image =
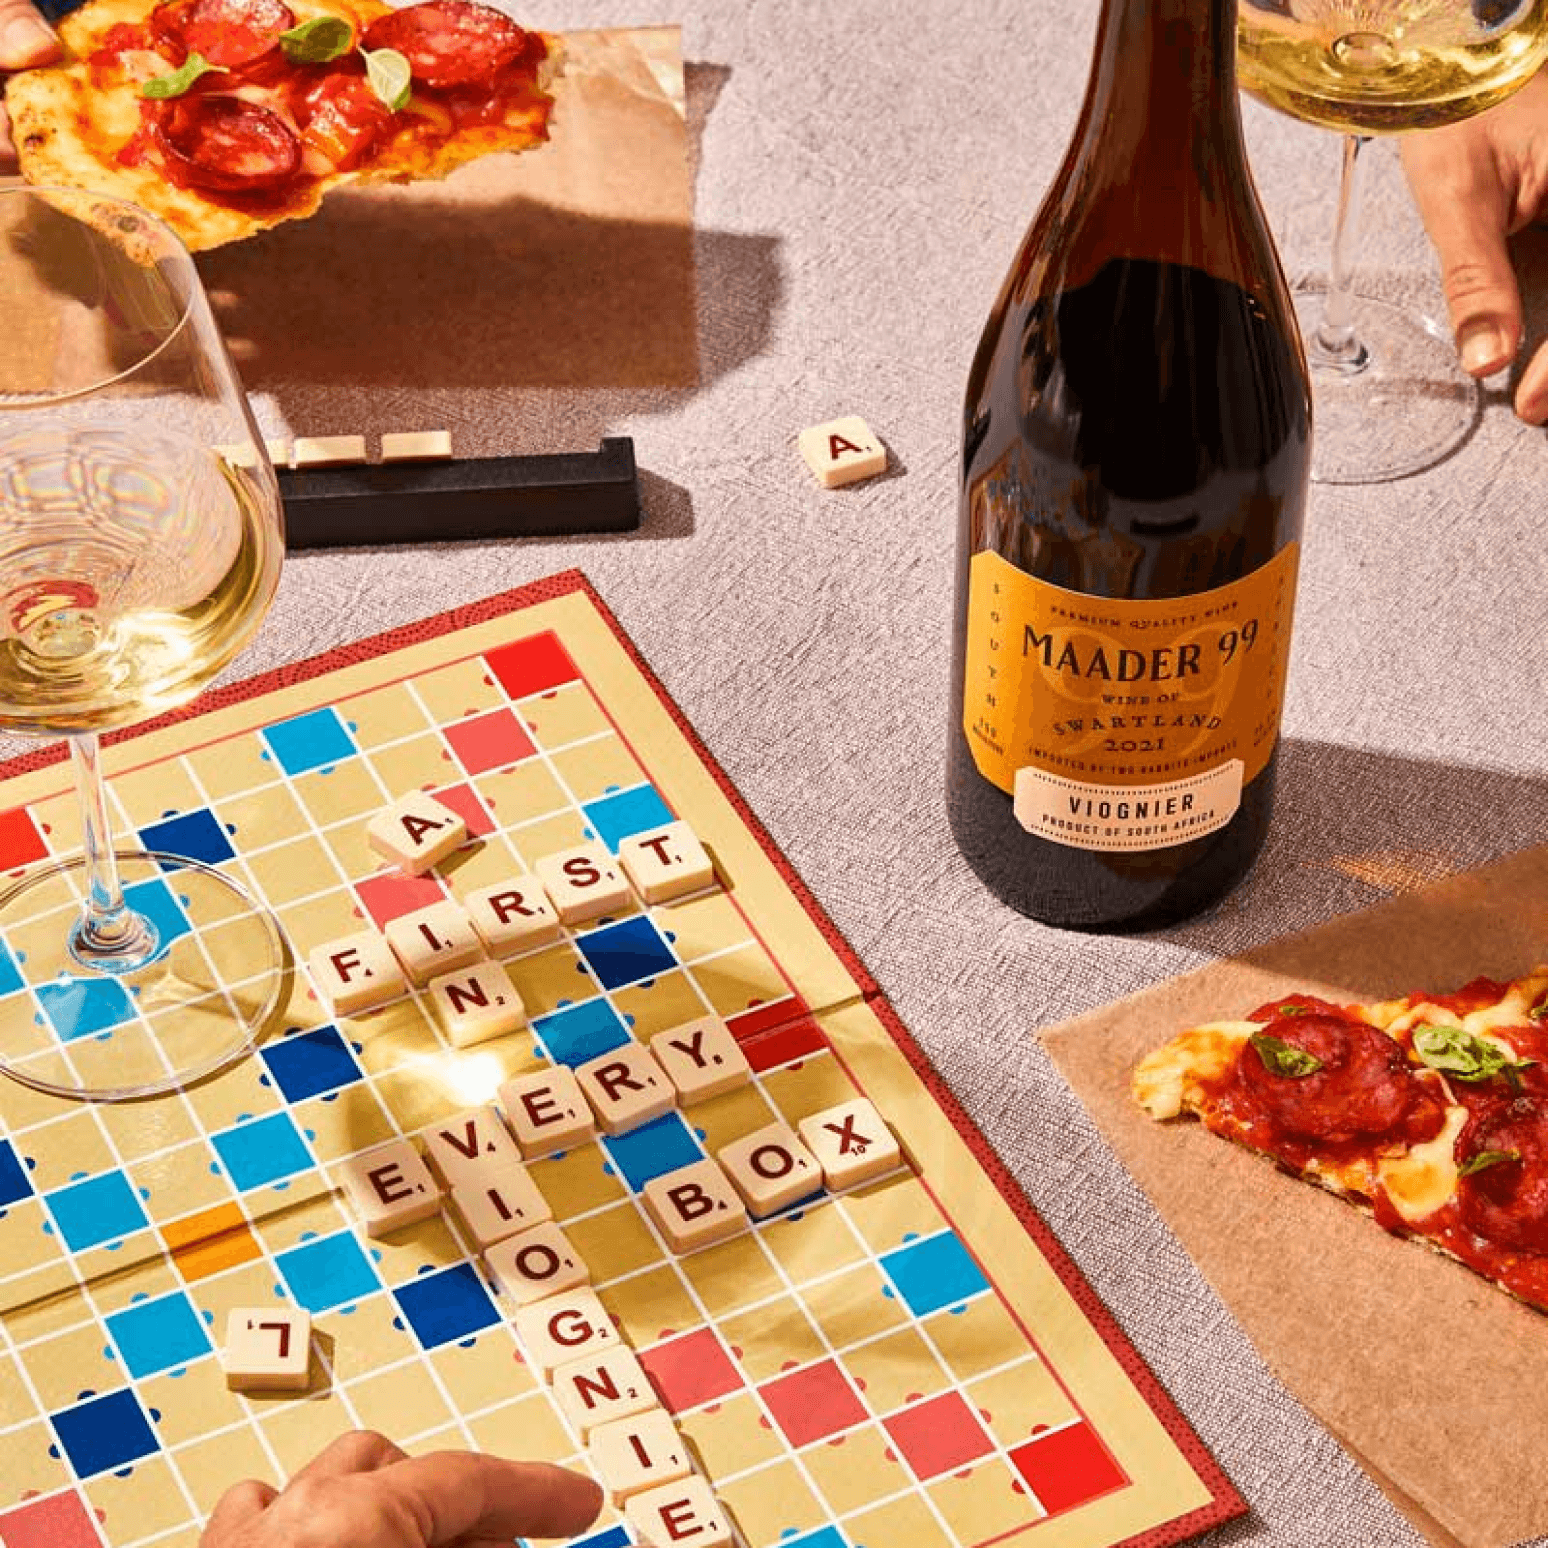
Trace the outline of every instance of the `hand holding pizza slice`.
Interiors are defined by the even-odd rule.
[[[22,173],[30,183],[83,187],[130,200],[166,220],[194,251],[214,247],[314,212],[328,189],[350,183],[434,178],[494,150],[526,150],[547,140],[552,102],[547,88],[558,66],[558,39],[526,29],[481,0],[425,0],[398,10],[372,0],[164,0],[147,10],[144,0],[92,0],[60,24],[65,62],[12,76],[5,91]]]

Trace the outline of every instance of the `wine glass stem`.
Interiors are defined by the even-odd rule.
[[[82,826],[86,893],[80,918],[71,936],[71,953],[82,965],[109,971],[124,971],[144,964],[155,952],[158,937],[150,921],[128,906],[124,896],[114,850],[101,765],[99,738],[95,733],[73,733],[69,738]]]
[[[1350,374],[1363,370],[1369,361],[1368,351],[1357,335],[1354,318],[1353,274],[1355,255],[1358,247],[1362,174],[1361,154],[1369,138],[1352,134],[1344,136],[1340,185],[1328,284],[1321,320],[1309,344],[1313,365]]]

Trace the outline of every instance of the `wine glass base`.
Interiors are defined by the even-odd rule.
[[[1296,290],[1294,298],[1312,379],[1314,410],[1313,481],[1332,484],[1361,484],[1393,480],[1429,469],[1456,451],[1478,424],[1481,397],[1476,383],[1460,367],[1451,337],[1440,325],[1421,314],[1361,294],[1354,297],[1355,331],[1365,351],[1362,365],[1328,357],[1316,344],[1327,292],[1318,285]]]
[[[77,858],[31,869],[0,896],[0,1074],[53,1096],[106,1102],[151,1096],[187,1085],[249,1053],[288,1001],[292,973],[288,953],[273,916],[228,875],[193,860],[141,851],[118,851],[116,857],[127,903],[152,919],[161,946],[148,964],[130,971],[96,972],[81,966],[68,945],[84,892],[84,860]]]

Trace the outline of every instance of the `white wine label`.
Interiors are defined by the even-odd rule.
[[[1058,777],[1073,787],[1152,789],[1210,778],[1233,761],[1241,766],[1240,783],[1249,783],[1265,768],[1276,743],[1284,693],[1299,548],[1292,542],[1259,569],[1224,587],[1180,597],[1138,600],[1084,595],[1030,576],[990,548],[974,554],[969,571],[963,726],[976,766],[985,778],[1013,796],[1027,768]]]
[[[1121,786],[1080,783],[1028,766],[1015,772],[1013,814],[1025,830],[1056,843],[1089,850],[1151,850],[1184,843],[1217,831],[1228,823],[1240,805],[1244,765],[1235,758],[1223,766],[1191,778],[1153,786]]]

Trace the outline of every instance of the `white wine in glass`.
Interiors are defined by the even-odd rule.
[[[168,229],[135,206],[74,190],[0,187],[0,729],[67,739],[75,769],[79,833],[60,818],[47,826],[49,854],[0,891],[0,944],[21,987],[0,997],[0,1071],[53,1095],[116,1100],[167,1091],[219,1068],[249,1050],[285,998],[286,951],[274,918],[220,864],[115,845],[99,757],[99,733],[146,720],[185,703],[229,663],[258,627],[278,584],[284,530],[276,482],[188,252]]]
[[[1299,288],[1295,296],[1314,384],[1316,427],[1313,478],[1328,483],[1364,483],[1396,478],[1434,465],[1457,448],[1476,420],[1478,387],[1460,367],[1447,329],[1422,314],[1353,290],[1362,150],[1371,136],[1440,127],[1480,113],[1511,96],[1548,61],[1548,0],[1238,0],[1238,78],[1243,89],[1295,117],[1344,134],[1343,169],[1328,282]]]

